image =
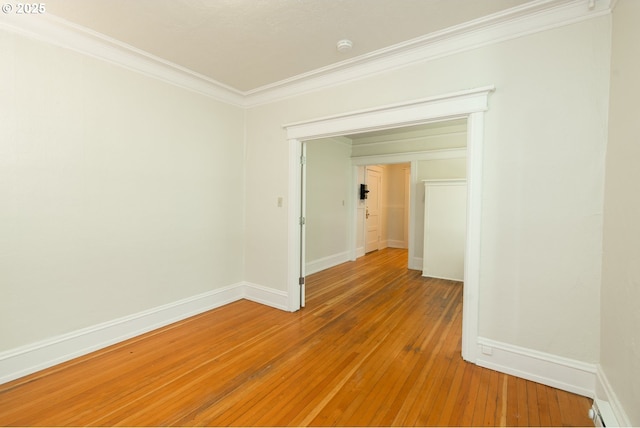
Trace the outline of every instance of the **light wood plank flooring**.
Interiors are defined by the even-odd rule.
[[[407,253],[403,250],[387,249],[308,277],[306,309],[295,313],[288,313],[243,300],[7,384],[0,385],[0,425],[41,426],[185,426],[206,425],[229,426],[426,426],[593,426],[586,415],[591,403],[589,399],[469,364],[460,357],[462,288],[457,282],[421,278],[420,272],[406,270]]]

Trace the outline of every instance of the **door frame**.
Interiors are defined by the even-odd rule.
[[[304,228],[300,228],[301,209],[303,190],[301,182],[302,143],[310,140],[363,132],[397,128],[407,126],[463,118],[467,118],[467,231],[465,247],[465,267],[464,272],[462,336],[462,358],[474,363],[479,355],[478,335],[480,276],[480,255],[483,151],[484,135],[484,114],[488,109],[488,96],[496,89],[493,85],[412,101],[284,125],[289,148],[288,221],[287,253],[288,266],[287,283],[289,311],[299,310],[304,289],[299,283],[299,278],[304,276],[304,264],[300,263],[301,257],[300,244],[304,238]],[[355,215],[355,189],[353,197],[349,199],[348,206],[352,219]],[[355,229],[350,240],[350,252],[355,253]]]

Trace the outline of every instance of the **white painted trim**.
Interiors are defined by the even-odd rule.
[[[358,57],[287,79],[246,92],[246,106],[250,107],[273,102],[353,81],[417,63],[429,61],[489,45],[599,17],[610,13],[610,0],[597,0],[595,9],[589,10],[584,0],[534,0],[523,5],[436,32]]]
[[[423,221],[423,218],[418,218],[416,216],[418,205],[417,195],[415,189],[418,182],[418,160],[411,160],[410,165],[410,175],[409,198],[409,208],[410,212],[409,219],[408,242],[408,268],[415,270],[422,270],[422,257],[416,257],[416,241],[415,237],[418,223]]]
[[[417,270],[421,271],[422,270],[423,262],[423,258],[421,257],[409,257],[409,264],[408,268],[413,270]]]
[[[306,274],[310,275],[346,262],[350,260],[349,251],[343,252],[325,257],[311,261],[306,262]]]
[[[584,0],[534,0],[523,5],[423,36],[367,54],[247,91],[237,90],[193,71],[96,32],[64,20],[49,13],[40,16],[36,19],[23,19],[19,16],[0,14],[0,29],[78,52],[82,54],[108,62],[236,106],[251,107],[277,101],[414,64],[428,61],[535,33],[610,14],[612,5],[611,0],[598,0],[593,10],[587,7]]]
[[[18,348],[3,352],[0,356],[0,384],[35,372],[89,353],[198,314],[244,298],[243,283],[238,283],[198,295],[127,316],[61,335]]]
[[[451,159],[466,158],[467,154],[466,148],[458,148],[454,149],[446,149],[418,152],[395,153],[378,155],[354,156],[351,159],[354,166],[361,166],[375,164],[404,163],[414,161]]]
[[[477,365],[557,388],[585,396],[593,398],[596,379],[596,365],[533,350],[484,338],[478,337],[478,355],[476,359]]]
[[[447,179],[449,178],[445,179],[426,179],[422,180],[423,183],[427,184],[434,186],[453,186],[463,184],[467,185],[466,184],[466,178],[455,178]]]
[[[0,29],[77,52],[81,54],[111,63],[133,71],[232,105],[245,106],[245,96],[242,92],[220,83],[210,78],[104,35],[64,20],[55,16],[50,13],[46,13],[34,19],[24,19],[19,15],[3,15],[0,19]]]
[[[244,282],[243,284],[244,288],[243,297],[248,300],[268,306],[285,311],[288,311],[288,296],[286,292],[262,286],[254,283]]]
[[[388,241],[387,239],[387,246],[391,248],[394,248],[405,249],[408,247],[406,242],[402,240],[393,240],[389,239]]]
[[[288,139],[310,140],[344,135],[356,132],[366,132],[390,129],[412,125],[432,123],[465,118],[471,113],[484,111],[488,110],[488,99],[487,94],[495,90],[495,86],[487,86],[461,91],[372,108],[283,125],[287,132]]]
[[[611,427],[632,426],[628,424],[626,425],[621,425],[618,421],[610,404],[606,401],[597,398],[593,400],[592,409],[594,413],[591,415],[595,427]]]
[[[594,405],[597,403],[597,410],[599,410],[606,426],[611,427],[624,426],[628,427],[632,425],[628,416],[619,400],[604,371],[601,365],[598,363],[596,375],[596,399]]]
[[[302,141],[294,139],[290,139],[288,149],[288,167],[289,171],[288,192],[288,198],[289,202],[288,206],[287,219],[288,234],[287,239],[287,270],[288,310],[292,312],[300,309],[301,305],[301,288],[299,284],[299,278],[303,273],[301,269],[303,257],[302,251],[304,239],[299,223],[299,218],[302,214],[303,205],[302,200],[302,183],[300,157],[302,156]]]
[[[466,360],[474,363],[476,358],[479,312],[480,237],[481,225],[482,148],[484,136],[483,125],[484,113],[488,108],[488,96],[495,88],[491,85],[399,104],[385,106],[291,124],[284,125],[289,145],[289,168],[288,175],[290,208],[288,214],[288,292],[291,299],[290,311],[299,309],[300,303],[296,307],[293,295],[301,296],[297,281],[299,268],[292,269],[300,259],[300,243],[304,240],[303,232],[296,226],[301,208],[302,189],[300,181],[300,166],[297,161],[303,141],[326,137],[383,129],[398,128],[412,124],[442,121],[454,118],[467,118],[468,127],[467,142],[468,161],[467,166],[468,199],[467,222],[467,241],[465,249],[465,268],[462,343],[462,356]],[[349,217],[356,221],[355,204],[350,202]],[[411,161],[412,181],[417,178],[416,161]],[[415,258],[409,242],[409,262]],[[415,194],[411,202],[411,211],[415,212]],[[355,252],[355,247],[348,250]]]
[[[484,132],[484,111],[470,113],[467,122],[467,163],[466,167],[467,191],[467,216],[463,294],[464,298],[463,311],[462,346],[462,354],[464,359],[475,363],[477,355],[476,339],[479,334],[479,305],[480,283],[481,224],[482,202],[483,158]]]
[[[0,353],[0,384],[8,382],[126,340],[244,298],[282,310],[288,310],[288,297],[286,292],[276,290],[245,282],[235,284],[113,320],[40,341],[35,343]]]
[[[424,271],[422,275],[422,276],[426,278],[430,278],[446,280],[459,282],[463,282],[463,279],[459,278],[453,278],[441,276],[428,275],[424,275]]]

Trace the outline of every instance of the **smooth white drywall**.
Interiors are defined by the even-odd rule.
[[[365,78],[334,87],[247,110],[247,159],[246,280],[280,290],[287,290],[287,211],[269,207],[275,195],[286,194],[288,187],[288,145],[282,125],[342,113],[495,84],[496,90],[490,97],[490,108],[485,117],[485,131],[479,325],[480,335],[498,341],[586,362],[597,362],[599,350],[599,292],[601,273],[603,180],[608,101],[610,19],[605,16]]]
[[[210,291],[243,280],[243,215],[244,209],[243,110],[73,52],[0,31],[0,240],[0,351],[12,349]]]
[[[631,426],[640,426],[640,247],[640,195],[638,188],[640,181],[640,147],[638,143],[640,108],[637,100],[640,95],[640,44],[640,29],[637,24],[640,19],[640,2],[633,0],[619,0],[613,14],[611,82],[611,98],[609,120],[609,136],[607,154],[604,217],[603,274],[601,297],[602,320],[600,364],[615,397],[599,397],[621,405]],[[624,418],[618,412],[619,423],[625,423]]]
[[[413,185],[411,190],[414,192],[416,200],[415,213],[416,218],[414,236],[415,242],[415,258],[422,258],[424,253],[424,222],[425,200],[425,188],[423,180],[456,179],[462,179],[466,178],[466,158],[458,158],[454,159],[444,159],[421,161],[417,161],[417,180]]]
[[[362,156],[380,155],[389,154],[419,152],[466,147],[466,125],[455,126],[443,127],[438,134],[413,137],[410,135],[398,136],[397,139],[386,141],[383,140],[368,144],[363,143],[357,144],[358,140],[354,140],[353,153],[353,157]]]
[[[351,148],[349,144],[330,139],[312,141],[307,143],[306,154],[306,257],[307,263],[339,254],[347,253],[348,248],[348,225],[349,219],[347,206],[351,181]]]
[[[406,178],[410,171],[410,163],[403,164],[394,164],[388,165],[385,171],[387,176],[387,196],[385,210],[387,214],[387,231],[386,239],[389,246],[407,248],[406,236],[408,232],[408,216],[409,212],[408,195],[410,189],[406,182]]]

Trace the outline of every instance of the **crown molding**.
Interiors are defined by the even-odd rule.
[[[198,93],[223,102],[242,107],[252,107],[285,99],[381,73],[394,69],[451,55],[495,43],[609,14],[612,7],[612,0],[535,0],[518,7],[513,8],[364,55],[248,91],[240,91],[183,67],[96,32],[69,22],[48,13],[40,16],[36,19],[19,19],[25,17],[14,15],[0,15],[0,29],[75,51]]]
[[[105,35],[77,25],[47,13],[36,17],[27,17],[16,15],[0,15],[0,28],[25,37],[48,43],[108,62],[179,87],[196,92],[219,101],[239,106],[244,106],[245,95],[241,92],[207,77],[109,37]]]
[[[245,106],[251,107],[278,101],[402,67],[428,61],[500,42],[598,17],[611,13],[611,0],[596,0],[592,6],[590,0],[535,0],[521,6],[513,8],[399,44],[307,73],[303,74],[246,92]]]

